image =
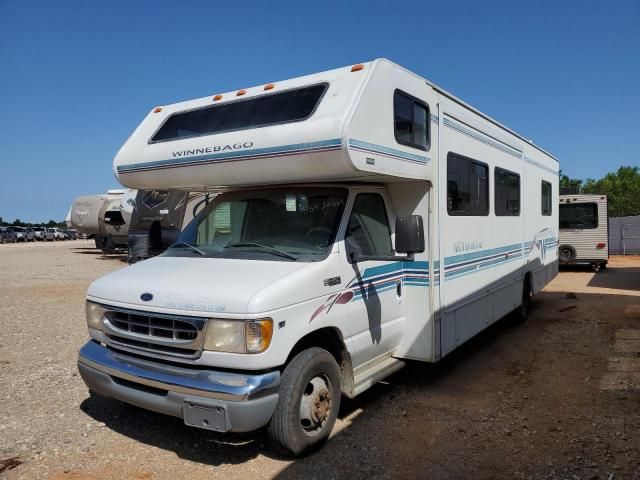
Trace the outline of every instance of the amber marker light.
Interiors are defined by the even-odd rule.
[[[160,113],[162,111],[162,107],[157,107],[154,109],[154,113]]]
[[[222,95],[218,94],[219,95],[215,95],[213,98],[214,101],[218,101],[222,99],[223,97]]]
[[[359,64],[352,66],[351,71],[352,72],[356,72],[364,69],[364,65],[360,64]]]
[[[265,91],[272,90],[275,86],[274,84],[270,83],[266,85],[265,84],[264,89]]]
[[[241,96],[246,94],[247,93],[245,89],[243,89],[239,90],[236,94],[236,96]]]

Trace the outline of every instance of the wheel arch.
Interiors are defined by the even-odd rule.
[[[327,350],[335,359],[339,367],[341,379],[341,389],[343,394],[350,398],[354,398],[353,387],[353,371],[351,357],[341,333],[337,327],[323,327],[307,334],[298,340],[290,352],[285,363],[285,368],[296,355],[309,348],[318,347]]]

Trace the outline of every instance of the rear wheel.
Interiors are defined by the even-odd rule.
[[[518,308],[513,311],[512,316],[513,321],[518,324],[523,323],[527,320],[529,313],[531,301],[532,293],[531,283],[531,279],[530,275],[526,275],[524,280],[521,304]]]
[[[312,452],[321,446],[328,438],[336,421],[341,399],[341,392],[339,368],[333,356],[324,349],[314,347],[305,350],[295,356],[285,369],[281,380],[279,400],[268,427],[268,435],[274,447],[284,454],[299,456]]]

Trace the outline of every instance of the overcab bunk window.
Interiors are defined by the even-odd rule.
[[[249,99],[220,104],[174,114],[169,117],[151,139],[150,143],[160,142],[233,131],[258,128],[278,124],[290,123],[304,120],[312,115],[328,86],[326,83],[311,86],[262,95]]]
[[[546,181],[542,181],[541,186],[541,206],[542,212],[541,212],[543,216],[552,216],[552,187],[551,183]]]
[[[450,215],[473,216],[486,216],[489,212],[489,200],[488,165],[463,156],[450,152],[447,157],[447,210]]]
[[[394,94],[394,128],[396,141],[401,144],[427,151],[429,147],[429,121],[430,117],[429,110],[426,104],[415,98],[403,92],[396,90]]]
[[[494,190],[495,216],[520,216],[520,176],[519,174],[497,167],[494,170]]]

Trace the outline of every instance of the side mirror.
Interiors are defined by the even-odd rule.
[[[396,218],[395,231],[395,248],[396,252],[411,256],[415,253],[421,253],[425,251],[425,241],[423,221],[421,215],[411,215],[409,216],[400,216]]]

